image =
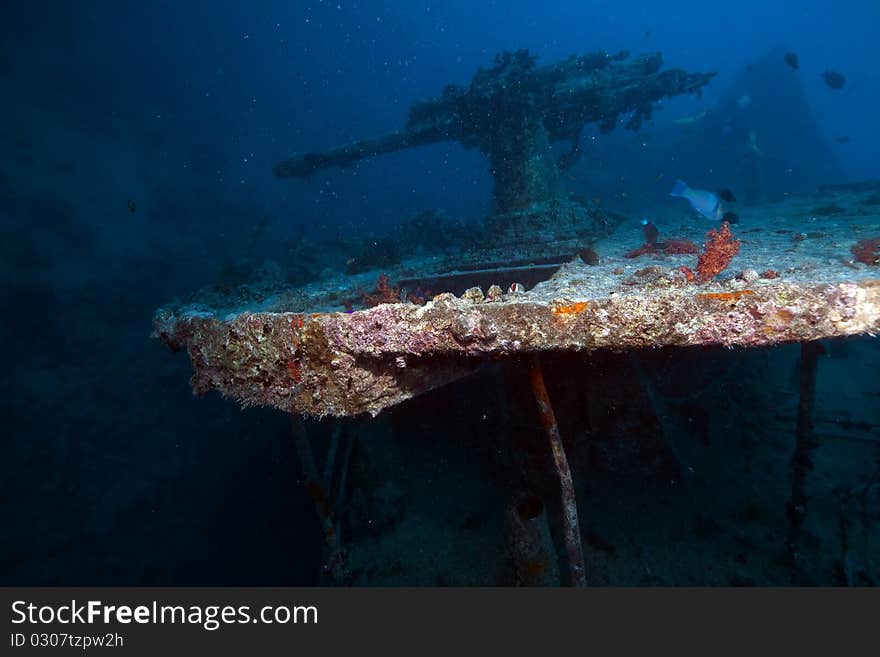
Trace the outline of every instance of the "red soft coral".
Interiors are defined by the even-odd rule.
[[[664,241],[663,253],[668,255],[687,254],[694,254],[699,252],[699,247],[690,240],[671,239]]]
[[[376,287],[372,293],[361,293],[362,298],[365,305],[372,307],[383,304],[400,302],[400,298],[399,291],[390,285],[388,276],[382,273],[378,278]]]
[[[625,254],[624,253],[624,257],[630,259],[638,257],[645,254],[652,254],[657,252],[655,245],[646,243],[636,249],[630,251]]]
[[[702,283],[710,280],[727,267],[732,259],[739,251],[740,241],[734,240],[730,228],[729,223],[725,221],[721,225],[720,229],[713,229],[707,233],[703,251],[698,258],[697,269],[697,280]]]
[[[676,239],[671,239],[661,242],[651,243],[647,242],[640,247],[623,254],[627,258],[635,258],[647,254],[657,254],[674,255],[698,253],[699,249],[696,244],[688,240]]]
[[[862,239],[855,245],[851,247],[851,251],[854,256],[856,261],[861,262],[870,266],[880,265],[880,238],[873,238],[871,239]]]

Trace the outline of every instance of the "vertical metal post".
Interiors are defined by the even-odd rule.
[[[796,446],[792,461],[792,492],[787,511],[789,526],[787,545],[792,560],[797,561],[797,547],[806,513],[807,496],[805,490],[807,476],[813,467],[813,453],[818,444],[814,430],[813,414],[815,399],[818,355],[823,351],[822,345],[815,341],[800,343],[799,397],[796,431]]]
[[[565,544],[568,557],[571,585],[584,588],[587,584],[574,485],[553,409],[547,392],[541,367],[537,361],[531,367],[530,376],[531,386],[536,399],[543,426],[548,436],[555,466],[560,480],[563,528]]]

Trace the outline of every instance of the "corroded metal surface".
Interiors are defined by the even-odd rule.
[[[160,310],[155,317],[154,335],[174,349],[187,348],[194,367],[193,388],[198,394],[216,390],[245,404],[259,404],[315,416],[373,414],[407,399],[470,374],[488,359],[510,358],[549,351],[580,351],[698,345],[757,346],[879,332],[880,328],[880,279],[865,278],[833,283],[769,280],[698,286],[684,282],[670,269],[665,283],[598,296],[579,286],[587,267],[578,258],[530,292],[504,295],[500,300],[474,301],[482,296],[441,294],[423,306],[404,303],[383,305],[351,313],[242,312],[223,316],[193,309]]]

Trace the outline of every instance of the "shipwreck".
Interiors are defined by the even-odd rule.
[[[542,355],[721,345],[747,348],[786,343],[803,344],[800,412],[791,507],[792,543],[797,539],[805,473],[809,470],[816,352],[808,345],[827,338],[876,333],[880,328],[880,279],[875,268],[853,261],[846,246],[865,236],[849,226],[846,215],[863,217],[872,210],[861,199],[877,190],[825,189],[822,202],[842,209],[826,224],[815,223],[809,239],[799,239],[801,226],[817,202],[815,197],[791,197],[771,209],[778,217],[775,231],[737,232],[737,255],[721,275],[698,281],[687,275],[697,256],[653,254],[638,260],[623,257],[635,239],[612,236],[619,217],[565,196],[559,175],[580,156],[579,138],[586,124],[636,129],[651,116],[653,104],[666,96],[700,93],[713,74],[662,69],[661,56],[593,53],[542,67],[525,51],[499,56],[492,67],[478,71],[467,87],[448,86],[438,98],[413,105],[404,129],[321,152],[297,154],[275,165],[277,177],[307,179],[330,167],[348,167],[362,159],[440,141],[456,141],[487,156],[494,180],[493,211],[485,222],[496,238],[482,250],[468,250],[453,258],[405,261],[394,270],[332,276],[294,289],[272,281],[221,291],[209,289],[155,312],[153,335],[174,350],[187,350],[194,369],[192,388],[199,394],[217,391],[246,405],[266,405],[297,416],[326,417],[373,416],[404,401],[469,376],[490,363],[507,360],[528,363],[531,385],[561,481],[561,514],[571,583],[586,583],[571,474],[540,366]],[[340,563],[331,512],[320,510],[333,563]],[[380,293],[354,308],[349,299],[364,298],[379,274],[387,274]],[[741,214],[741,227],[770,210],[757,204]],[[300,451],[310,479],[317,479],[307,443]],[[563,140],[571,145],[561,157],[554,157],[550,144]],[[416,289],[433,291],[415,304],[404,293]]]

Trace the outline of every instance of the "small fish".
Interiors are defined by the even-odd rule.
[[[759,146],[758,146],[756,134],[754,130],[750,130],[749,135],[749,148],[759,155],[763,155],[763,152]]]
[[[789,52],[784,55],[784,60],[786,64],[795,70],[799,70],[799,59],[797,53]]]
[[[642,219],[640,223],[643,226],[645,243],[649,245],[656,245],[659,237],[659,231],[655,224],[647,219]]]
[[[834,139],[839,143],[846,143],[850,141],[849,137],[847,136],[839,136]]]
[[[136,202],[132,199],[128,199],[127,203],[127,207],[130,213],[135,213],[137,209],[137,207]]]
[[[717,191],[717,196],[722,200],[728,202],[736,202],[736,199],[732,191],[726,188],[724,188]]]
[[[706,117],[707,111],[704,110],[695,115],[686,117],[682,117],[674,121],[675,124],[680,125],[689,125],[694,124]]]
[[[703,216],[712,220],[719,221],[722,219],[724,212],[720,199],[713,192],[702,190],[696,190],[689,188],[683,181],[677,180],[669,195],[687,199],[695,210]]]
[[[844,87],[846,80],[845,76],[837,71],[827,70],[822,75],[822,77],[828,87],[834,90],[838,90]]]
[[[752,102],[751,95],[745,94],[738,98],[736,103],[738,108],[742,110],[745,110],[749,108]]]

